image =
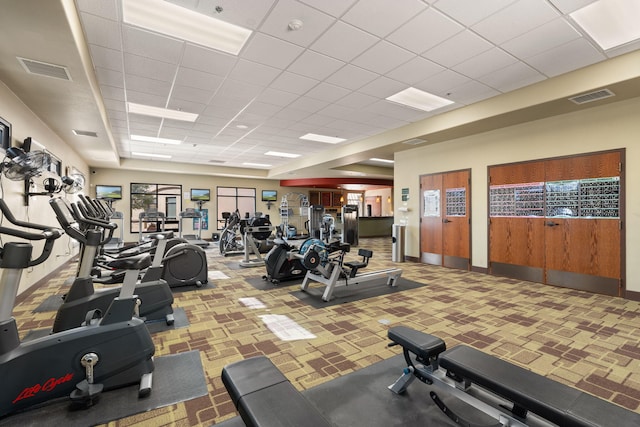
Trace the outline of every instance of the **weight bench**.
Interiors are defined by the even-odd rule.
[[[468,346],[460,345],[448,350],[442,340],[434,336],[401,326],[391,328],[388,332],[388,337],[394,342],[390,345],[401,345],[408,363],[411,369],[389,388],[401,394],[411,382],[405,375],[412,375],[429,384],[443,380],[442,376],[434,375],[439,371],[446,370],[445,379],[452,379],[456,388],[465,392],[474,384],[512,403],[511,408],[503,408],[506,417],[521,421],[524,425],[530,412],[544,420],[564,427],[625,426],[640,426],[640,414],[625,409],[621,407],[535,373]],[[419,364],[414,366],[409,359],[409,353],[414,354]],[[445,413],[448,412],[438,403],[432,391],[431,396]]]
[[[266,356],[257,356],[226,365],[222,371],[222,380],[234,404],[247,427],[291,427],[295,426],[316,427],[327,427],[332,426],[318,410],[293,386],[276,366]]]

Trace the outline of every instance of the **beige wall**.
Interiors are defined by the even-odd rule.
[[[49,151],[62,160],[63,173],[67,166],[73,166],[89,177],[87,165],[70,146],[49,128],[10,91],[4,84],[0,81],[0,116],[12,124],[12,146],[20,146],[26,137],[31,137],[46,147]],[[30,198],[28,207],[24,205],[24,183],[12,181],[2,176],[2,197],[7,203],[17,219],[55,226],[59,226],[48,203],[50,197],[44,196],[34,196]],[[64,236],[55,243],[53,253],[46,262],[41,265],[28,269],[23,273],[19,293],[23,291],[61,265],[77,253],[78,245],[72,243],[68,236]],[[40,253],[41,244],[37,242],[34,246],[34,253]],[[10,227],[10,223],[4,218],[1,225]],[[42,183],[42,178],[35,177],[34,181],[38,184]],[[3,243],[11,239],[3,236]],[[38,150],[38,146],[34,145],[31,149]],[[42,191],[41,186],[34,191]]]
[[[640,265],[637,261],[640,257],[640,193],[636,191],[640,178],[640,97],[629,100],[501,129],[456,140],[397,153],[395,159],[394,194],[396,214],[399,218],[407,215],[406,256],[419,257],[419,175],[471,168],[472,180],[471,196],[472,224],[472,265],[478,267],[488,267],[487,204],[487,167],[493,165],[613,149],[626,148],[626,246],[627,290],[640,292]],[[404,205],[401,201],[401,188],[409,188],[410,198],[406,205],[408,213],[398,211]]]
[[[88,195],[95,198],[95,185],[121,185],[123,189],[123,199],[114,204],[115,209],[124,213],[125,220],[124,237],[125,242],[134,242],[138,240],[138,234],[130,232],[129,220],[130,216],[130,183],[134,182],[145,183],[172,184],[182,185],[182,193],[189,193],[191,188],[207,188],[211,189],[212,200],[204,205],[204,208],[209,210],[209,228],[201,234],[203,238],[211,238],[211,232],[215,232],[215,215],[217,208],[215,200],[216,188],[220,186],[225,187],[243,187],[256,189],[256,210],[265,214],[269,214],[272,224],[280,224],[279,207],[281,197],[288,193],[302,193],[308,196],[308,188],[301,189],[280,187],[279,180],[237,178],[198,175],[132,171],[124,170],[91,168],[92,183]],[[260,200],[262,190],[277,190],[278,202],[272,204],[269,210],[267,203]],[[182,209],[197,206],[187,197],[182,199]],[[192,221],[184,221],[183,225],[185,234],[190,234]]]

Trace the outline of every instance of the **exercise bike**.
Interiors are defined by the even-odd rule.
[[[240,212],[237,209],[233,212],[223,212],[222,216],[225,220],[225,224],[220,236],[219,245],[220,254],[223,256],[235,255],[244,253],[244,248],[242,236],[240,232],[241,222]]]
[[[185,239],[174,238],[172,232],[158,232],[150,235],[149,240],[133,248],[128,248],[118,253],[104,253],[103,256],[110,256],[114,258],[149,252],[153,257],[152,266],[144,271],[141,281],[145,283],[161,280],[165,280],[170,288],[189,286],[202,287],[208,282],[208,265],[205,251],[199,246],[189,243]],[[101,222],[105,227],[109,227],[108,213],[101,210],[100,204],[79,194],[82,204],[78,205],[84,216],[92,220]],[[110,276],[104,280],[95,280],[100,283],[119,283],[123,278],[122,272],[118,272],[118,260],[109,262],[109,268],[116,270],[111,272]]]
[[[52,331],[54,333],[80,326],[85,320],[86,313],[95,309],[105,312],[113,300],[120,293],[121,288],[113,287],[95,291],[93,280],[90,274],[96,252],[103,242],[111,240],[111,232],[105,238],[101,228],[107,228],[112,232],[116,224],[102,222],[95,219],[87,218],[76,204],[69,204],[65,199],[59,198],[50,199],[50,204],[61,226],[69,236],[81,243],[82,247],[80,260],[77,275],[56,314]],[[136,315],[149,322],[164,321],[171,326],[174,322],[173,305],[174,298],[170,288],[164,280],[155,280],[140,283],[135,285],[135,294],[139,296],[141,302]],[[133,257],[118,259],[118,266],[126,272],[124,280],[130,280],[136,283],[139,270],[135,272],[136,276],[132,277],[133,272],[127,266],[137,259],[150,259],[150,254],[140,254]],[[91,229],[91,225],[98,228]]]
[[[25,239],[29,242],[6,242],[0,252],[0,361],[0,377],[4,380],[0,392],[0,417],[50,400],[68,396],[75,405],[91,406],[103,391],[139,383],[138,396],[143,397],[151,393],[152,375],[154,369],[153,356],[155,348],[147,327],[142,320],[133,316],[138,299],[134,292],[134,283],[125,283],[119,295],[102,315],[95,311],[89,313],[83,326],[24,342],[20,341],[16,321],[11,315],[23,269],[43,263],[50,256],[54,241],[62,235],[62,230],[42,225],[17,220],[9,209],[4,200],[0,199],[0,210],[8,221],[16,226],[29,229],[25,231],[0,226],[0,235]],[[133,260],[128,266],[132,269],[138,269],[150,263],[149,257]],[[33,241],[45,241],[39,256],[33,257]],[[100,232],[89,230],[90,234]]]

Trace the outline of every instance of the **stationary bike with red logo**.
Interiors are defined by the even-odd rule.
[[[0,389],[0,416],[67,395],[76,406],[92,406],[102,391],[139,383],[139,396],[144,397],[150,393],[154,364],[152,358],[155,348],[148,330],[142,319],[133,316],[138,297],[133,294],[135,283],[125,283],[120,293],[103,315],[97,310],[89,312],[82,326],[21,343],[15,319],[11,315],[23,269],[42,263],[50,256],[55,240],[63,234],[62,230],[18,220],[12,214],[4,200],[0,199],[0,211],[9,222],[28,231],[0,226],[0,236],[28,240],[5,242],[0,252],[0,376],[3,380]],[[43,241],[41,252],[37,257],[33,256],[33,241]],[[131,269],[143,268],[145,261],[141,258]]]

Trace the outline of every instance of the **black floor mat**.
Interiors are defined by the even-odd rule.
[[[174,318],[175,320],[173,325],[167,325],[165,321],[161,320],[147,323],[147,328],[152,335],[156,333],[174,329],[188,327],[189,323],[186,313],[183,308],[178,307],[174,307]],[[21,341],[28,341],[48,335],[50,333],[50,329],[35,329],[27,332]]]
[[[387,388],[402,375],[402,369],[406,366],[402,354],[304,391],[303,394],[334,426],[400,427],[413,426],[448,427],[459,426],[442,413],[428,395],[433,389],[445,403],[458,414],[479,425],[489,425],[492,419],[464,403],[453,398],[446,393],[418,381],[415,381],[403,395],[394,394]],[[219,426],[232,427],[245,425],[236,417],[219,424]]]
[[[33,310],[34,313],[57,311],[64,301],[64,295],[51,295],[44,300],[40,305]]]
[[[322,308],[344,303],[356,301],[378,296],[385,295],[410,289],[414,289],[428,285],[402,278],[397,279],[397,286],[390,286],[386,284],[386,279],[360,284],[346,286],[336,287],[333,292],[332,298],[328,303],[321,299],[326,287],[324,284],[312,281],[306,291],[297,290],[290,293],[301,301],[316,308]]]
[[[286,281],[282,281],[275,284],[267,280],[262,279],[262,277],[257,277],[255,278],[246,278],[245,281],[258,290],[268,290],[285,287],[296,285],[296,286],[300,286],[302,282],[302,278]]]
[[[207,387],[199,351],[192,351],[173,355],[154,357],[155,369],[153,377],[153,388],[150,396],[142,399],[138,398],[138,386],[134,385],[121,389],[105,392],[94,406],[85,410],[69,411],[69,401],[65,399],[59,399],[49,404],[21,413],[10,416],[0,420],[0,426],[35,426],[50,425],[70,427],[74,426],[83,427],[106,423],[111,421],[202,396],[208,394]]]

